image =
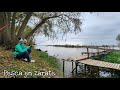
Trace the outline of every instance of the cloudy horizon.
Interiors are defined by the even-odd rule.
[[[75,35],[75,34],[68,33],[62,41],[61,37],[63,37],[59,35],[58,38],[58,40],[47,40],[49,39],[43,36],[37,36],[35,40],[37,44],[44,45],[54,45],[58,44],[62,45],[65,44],[78,45],[76,44],[83,45],[92,45],[90,44],[95,45],[117,45],[116,37],[120,32],[120,12],[100,12],[91,14],[87,12],[85,13],[83,13],[81,17],[83,21],[83,24],[81,28],[82,28],[82,31]]]

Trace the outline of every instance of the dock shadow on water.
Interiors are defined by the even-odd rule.
[[[73,75],[69,78],[120,78],[120,71],[114,70],[103,68],[97,67],[90,66],[86,67],[89,68],[86,70],[89,70],[85,72],[84,67],[81,71],[81,69],[78,70],[78,74],[77,75]]]
[[[75,67],[75,61],[74,63],[67,61],[64,62],[64,69],[63,68],[63,60],[61,59],[69,59],[73,60],[72,59],[76,60],[79,59],[82,54],[82,52],[86,52],[86,49],[84,48],[69,48],[61,47],[45,46],[40,46],[38,47],[37,48],[37,49],[41,49],[43,51],[47,51],[45,50],[49,51],[47,52],[50,56],[54,56],[57,57],[61,65],[61,70],[65,70],[64,71],[64,78],[120,78],[120,71],[110,69],[98,67],[86,65],[79,63],[78,67],[77,68],[77,75],[75,71],[74,70],[72,74],[73,67],[74,69]],[[103,59],[101,58],[103,57],[97,57],[94,59],[99,60]],[[90,52],[95,51],[95,49],[90,49]]]

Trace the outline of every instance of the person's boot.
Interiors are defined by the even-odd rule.
[[[30,62],[35,62],[35,60],[31,60]]]
[[[22,60],[27,61],[26,57],[25,59]]]

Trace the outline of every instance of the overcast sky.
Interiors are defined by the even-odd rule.
[[[40,36],[36,37],[36,43],[39,43],[41,45],[45,45],[62,44],[70,44],[77,45],[75,44],[84,45],[92,45],[90,44],[95,45],[114,45],[112,44],[116,45],[117,44],[116,37],[120,32],[120,12],[100,12],[91,14],[86,12],[86,13],[84,12],[81,17],[83,21],[82,30],[81,32],[76,35],[74,34],[67,34],[67,38],[66,36],[64,40],[59,39],[56,41],[55,39],[54,41],[52,40],[47,41],[45,40],[48,40],[48,39],[43,36]],[[59,37],[61,37],[60,34]],[[44,41],[46,41],[45,43]]]

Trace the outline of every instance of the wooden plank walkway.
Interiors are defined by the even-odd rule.
[[[103,61],[94,60],[90,59],[86,59],[86,60],[77,61],[80,63],[89,65],[93,66],[102,67],[114,69],[120,70],[120,64],[107,62]]]
[[[102,50],[98,52],[93,51],[95,52],[89,52],[89,54],[99,54],[97,53],[102,54],[106,54],[112,51],[104,51]],[[88,54],[88,52],[82,52],[81,54],[83,55],[84,54]]]
[[[88,59],[88,55],[81,55],[79,59],[78,60],[74,59],[70,60],[72,59],[61,59],[64,61],[68,61],[73,62],[83,60]]]
[[[71,60],[69,59],[63,61],[73,61],[71,62],[79,61],[83,60],[88,59],[88,55],[86,55],[89,53],[85,52],[86,53],[88,53],[83,55],[82,55],[78,58],[80,59],[74,60],[76,59]],[[89,58],[93,56],[94,56],[98,55],[98,52],[94,52],[94,54],[89,54]],[[111,51],[106,51],[106,52],[102,51],[100,53],[99,51],[99,55],[102,54],[104,52],[104,54],[107,54]]]

